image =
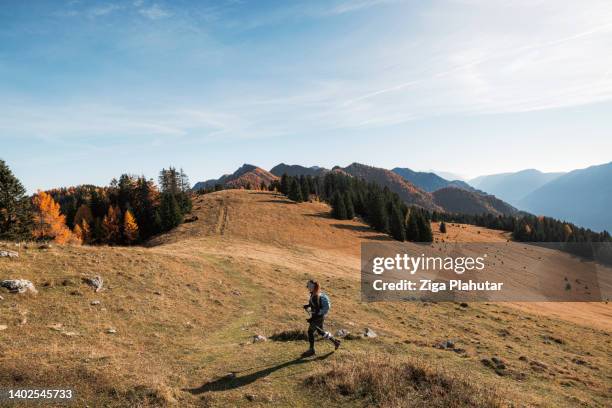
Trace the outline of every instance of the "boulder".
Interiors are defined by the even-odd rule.
[[[253,338],[253,342],[255,343],[267,341],[267,338],[265,336],[259,335],[255,335]]]
[[[366,328],[364,333],[364,337],[370,338],[374,338],[378,337],[377,333],[375,333],[372,329],[368,328]]]
[[[455,346],[454,342],[451,340],[447,340],[437,344],[435,347],[441,349],[453,349]]]
[[[4,280],[0,282],[0,287],[7,288],[10,292],[15,293],[24,293],[29,291],[35,294],[38,292],[35,287],[31,281],[23,279],[18,279],[14,280]]]
[[[0,250],[0,258],[2,257],[15,258],[19,257],[19,254],[17,252],[6,250]]]
[[[344,329],[338,329],[336,333],[336,337],[341,337],[339,338],[345,337],[351,333],[348,330]]]
[[[93,278],[84,278],[83,281],[94,288],[95,292],[98,292],[102,290],[103,284],[103,279],[101,276],[97,276]]]

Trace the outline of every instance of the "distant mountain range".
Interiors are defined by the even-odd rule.
[[[612,231],[612,162],[606,164],[593,166],[583,169],[575,170],[557,177],[531,192],[520,200],[518,207],[538,215],[544,215],[572,222],[578,225],[599,231],[603,230]]]
[[[522,199],[539,188],[564,174],[565,173],[544,173],[534,169],[529,169],[511,173],[505,173],[482,176],[469,180],[469,184],[474,187],[496,196],[516,206],[520,206]]]
[[[192,189],[196,191],[209,188],[214,188],[216,184],[223,186],[226,188],[246,188],[250,187],[255,189],[260,187],[263,182],[267,186],[279,177],[259,167],[249,164],[245,164],[233,173],[224,175],[217,179],[211,179],[201,182],[195,184]]]
[[[244,188],[249,185],[253,188],[259,188],[262,182],[266,185],[286,173],[292,176],[308,175],[312,176],[323,175],[330,171],[337,172],[376,183],[393,191],[405,202],[409,205],[414,205],[434,211],[458,212],[472,214],[492,213],[496,215],[503,214],[514,214],[517,210],[508,204],[492,196],[483,193],[472,188],[466,183],[459,181],[448,181],[432,173],[425,173],[413,172],[408,169],[394,169],[410,176],[416,183],[410,181],[401,176],[398,172],[357,163],[353,163],[346,167],[337,166],[330,170],[319,167],[307,167],[282,163],[272,168],[270,172],[255,166],[245,164],[234,173],[195,184],[194,190],[211,188],[218,184],[228,188]]]
[[[414,171],[408,168],[403,168],[395,167],[392,171],[418,187],[428,192],[433,192],[442,188],[449,187],[455,187],[470,191],[475,191],[475,189],[464,181],[458,180],[454,180],[450,181],[444,178],[443,178],[432,172],[420,172]]]
[[[345,167],[336,166],[331,170],[317,166],[309,167],[281,163],[268,171],[252,165],[246,164],[233,173],[195,184],[194,190],[209,188],[219,184],[227,188],[259,188],[262,183],[266,186],[284,174],[295,176],[305,175],[320,176],[331,171],[338,172],[377,183],[396,193],[409,205],[416,205],[430,210],[472,214],[488,213],[498,215],[513,215],[522,210],[563,220],[599,231],[612,229],[612,162],[566,173],[545,173],[532,169],[516,172],[481,176],[466,182],[459,180],[448,180],[432,172],[419,172],[406,168],[395,168],[391,170],[355,163]]]

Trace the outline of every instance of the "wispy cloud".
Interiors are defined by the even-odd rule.
[[[122,8],[123,7],[118,4],[106,4],[104,5],[96,6],[92,8],[88,11],[88,15],[92,17],[99,17],[107,15],[112,13]]]
[[[394,3],[398,3],[404,0],[352,0],[335,4],[331,3],[328,7],[324,9],[323,14],[332,15],[336,15],[343,14],[365,9],[368,9],[372,7],[377,6]]]
[[[150,19],[155,20],[169,17],[173,14],[156,3],[152,5],[147,7],[142,7],[138,10],[140,14]]]

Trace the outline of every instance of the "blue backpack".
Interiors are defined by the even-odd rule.
[[[331,302],[329,298],[326,293],[321,293],[319,297],[320,312],[323,316],[330,312],[331,306]]]

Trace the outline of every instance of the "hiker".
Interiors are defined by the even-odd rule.
[[[313,356],[315,353],[314,342],[315,344],[314,336],[315,332],[327,339],[331,341],[337,350],[340,345],[340,340],[334,338],[330,333],[323,330],[324,319],[330,308],[330,302],[328,296],[324,293],[321,292],[319,283],[312,280],[307,281],[307,287],[310,293],[309,303],[303,306],[306,311],[310,308],[311,317],[306,321],[309,323],[308,334],[308,338],[310,347],[308,351],[304,352],[302,356],[305,357]]]

